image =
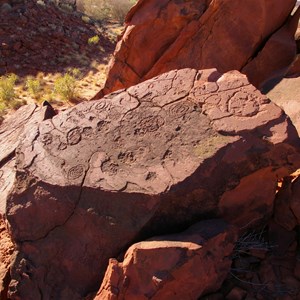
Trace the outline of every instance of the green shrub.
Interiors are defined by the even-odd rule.
[[[62,100],[69,101],[70,101],[76,98],[77,80],[79,76],[80,72],[79,69],[72,69],[74,70],[70,70],[65,74],[57,78],[54,83],[54,93],[62,98]]]
[[[26,87],[29,92],[33,98],[37,100],[39,97],[40,99],[42,89],[41,85],[41,81],[32,77],[28,77],[26,81]]]
[[[99,40],[100,40],[98,35],[96,35],[88,39],[88,44],[91,45],[93,44],[94,45],[98,44]]]
[[[15,84],[18,78],[17,75],[13,74],[9,74],[0,77],[0,100],[4,102],[6,104],[8,104],[8,101],[14,100],[16,96],[15,93]]]

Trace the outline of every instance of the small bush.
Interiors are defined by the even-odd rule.
[[[0,100],[8,104],[8,101],[14,100],[16,96],[15,93],[15,84],[18,78],[17,75],[13,74],[7,74],[9,75],[1,76],[0,79]]]
[[[37,100],[38,99],[40,98],[42,89],[41,85],[41,81],[32,77],[28,77],[26,81],[26,87],[29,92],[33,98]]]
[[[80,71],[77,69],[72,69],[74,70],[69,70],[67,73],[62,76],[60,76],[55,80],[54,85],[54,93],[62,98],[62,100],[69,101],[73,100],[76,98],[77,80],[78,76],[79,78]]]
[[[100,40],[98,35],[96,35],[88,39],[88,44],[90,45],[94,45],[98,44],[99,40]]]

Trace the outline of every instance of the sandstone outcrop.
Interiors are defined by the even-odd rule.
[[[269,80],[281,78],[288,73],[289,69],[296,59],[297,49],[295,41],[295,33],[298,25],[300,14],[300,6],[292,17],[276,32],[270,37],[262,49],[241,71],[246,74],[250,82],[256,86],[261,87],[269,81]]]
[[[197,299],[203,295],[219,289],[230,270],[232,262],[230,256],[232,253],[236,240],[236,236],[233,227],[229,227],[226,223],[220,220],[212,220],[208,221],[204,221],[194,225],[183,233],[164,236],[155,237],[143,242],[131,246],[126,253],[123,263],[117,263],[119,262],[111,258],[106,274],[99,292],[94,300],[140,299],[167,300]]]
[[[15,183],[7,198],[6,216],[12,237],[17,246],[11,270],[11,278],[8,294],[12,299],[82,299],[90,293],[98,290],[109,259],[118,256],[134,242],[157,235],[168,234],[181,231],[205,217],[221,217],[243,229],[249,228],[272,214],[277,181],[299,167],[299,139],[295,129],[282,110],[249,84],[245,76],[237,72],[230,72],[222,75],[215,70],[197,71],[193,69],[184,69],[169,72],[133,87],[113,93],[100,100],[82,103],[42,122],[29,130],[17,149]]]
[[[0,298],[4,300],[6,299],[8,285],[10,281],[10,265],[14,248],[3,217],[5,213],[7,196],[13,186],[16,173],[14,166],[15,166],[17,147],[22,140],[23,134],[30,132],[41,122],[46,119],[50,118],[55,114],[53,110],[50,106],[44,106],[40,108],[36,105],[32,104],[21,107],[18,111],[4,121],[0,128],[0,139],[1,143],[0,160],[0,238],[1,242],[0,249]]]
[[[49,106],[38,107],[36,104],[30,104],[22,107],[14,114],[4,121],[0,128],[0,139],[1,143],[0,160],[0,213],[1,217],[5,213],[6,207],[6,199],[9,192],[13,185],[15,177],[15,167],[14,169],[16,150],[24,134],[35,130],[33,129],[38,126],[38,124],[44,120],[51,118],[55,113],[53,109]]]
[[[295,5],[296,0],[278,1],[261,0],[245,1],[241,4],[239,0],[228,1],[224,0],[214,1],[199,0],[195,1],[178,1],[144,0],[138,2],[128,14],[125,32],[118,44],[111,62],[108,77],[104,89],[95,98],[119,89],[128,87],[168,71],[187,67],[197,69],[216,68],[221,72],[232,70],[241,70],[253,60],[254,66],[247,66],[247,70],[251,79],[255,79],[252,71],[255,67],[255,74],[261,81],[255,80],[254,83],[258,86],[270,77],[277,75],[283,75],[286,70],[293,60],[292,56],[295,50],[295,41],[290,41],[294,34],[291,28],[284,33],[284,29],[280,29],[286,22]],[[266,66],[260,63],[259,53],[267,53],[278,44],[278,36],[284,39],[279,42],[281,48],[276,50],[277,54],[267,59]],[[287,58],[285,53],[291,53]]]
[[[0,299],[2,300],[6,300],[7,290],[10,279],[9,268],[11,262],[12,254],[14,250],[14,248],[8,232],[7,232],[5,224],[3,219],[1,215],[0,218],[0,242],[1,240],[0,247]]]

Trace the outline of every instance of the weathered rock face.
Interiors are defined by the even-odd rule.
[[[12,299],[81,299],[91,292],[98,290],[101,277],[106,269],[109,258],[116,257],[134,241],[159,234],[175,232],[210,216],[221,216],[241,227],[246,227],[269,215],[272,211],[277,179],[289,174],[299,166],[298,137],[294,128],[282,110],[263,96],[239,72],[231,72],[223,75],[214,70],[196,71],[191,68],[167,73],[126,90],[119,91],[100,100],[82,103],[31,129],[17,151],[16,180],[8,199],[6,213],[13,239],[18,246],[12,268],[9,295]]]
[[[280,49],[287,50],[279,53],[267,62],[268,72],[257,61],[256,56],[273,33],[277,31],[285,22],[292,10],[296,2],[295,0],[280,1],[259,0],[243,1],[235,0],[231,1],[221,0],[208,1],[204,0],[190,1],[144,0],[138,2],[136,6],[132,8],[127,17],[127,25],[123,36],[116,48],[113,59],[110,63],[110,71],[104,88],[95,98],[119,89],[128,87],[168,71],[187,67],[197,69],[216,68],[221,72],[232,70],[242,70],[253,58],[256,62],[255,69],[257,78],[265,80],[265,76],[282,71],[282,59],[286,64],[285,54],[295,52],[295,42],[289,43],[295,34],[290,30],[285,34],[279,36],[284,38]],[[273,46],[278,34],[277,32],[270,42]],[[252,68],[248,67],[250,76],[253,80]],[[293,60],[288,56],[288,66]],[[257,85],[263,83],[255,81]]]
[[[197,299],[202,295],[219,289],[230,270],[231,264],[230,256],[232,253],[236,239],[233,227],[229,227],[226,223],[220,220],[210,220],[201,222],[193,226],[183,233],[166,236],[160,236],[131,246],[126,253],[123,263],[119,263],[115,259],[111,259],[106,274],[99,292],[94,300],[117,299],[129,300],[150,299],[156,300]]]
[[[3,219],[1,215],[0,217],[0,241],[1,239],[0,248],[0,296],[1,300],[6,300],[7,290],[10,279],[9,268],[11,261],[11,257],[14,250],[14,248],[12,242],[8,233]]]
[[[281,77],[286,74],[289,70],[296,57],[297,52],[297,48],[294,35],[298,26],[300,14],[300,6],[293,16],[276,32],[270,37],[263,48],[242,70],[243,73],[247,75],[251,83],[257,86],[262,86],[269,80]]]
[[[0,148],[1,149],[0,154],[0,238],[1,242],[0,249],[0,298],[4,300],[6,299],[8,285],[10,280],[9,268],[13,250],[13,246],[3,218],[6,208],[6,202],[8,194],[13,186],[16,173],[14,166],[15,166],[15,161],[16,149],[26,131],[29,132],[38,126],[38,124],[44,120],[53,116],[54,112],[51,107],[45,106],[40,108],[33,104],[21,107],[17,112],[3,122],[0,128],[0,139],[1,143]]]
[[[39,123],[46,119],[51,118],[55,114],[52,108],[48,106],[44,106],[40,108],[36,105],[32,104],[21,107],[16,113],[6,120],[3,123],[0,128],[0,139],[1,143],[0,160],[0,215],[5,214],[6,204],[6,200],[9,190],[12,188],[15,176],[15,168],[14,170],[16,149],[24,134],[33,131],[35,127],[37,127]]]

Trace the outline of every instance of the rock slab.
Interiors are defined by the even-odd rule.
[[[142,300],[146,299],[161,300],[197,299],[203,295],[219,289],[220,288],[230,269],[232,262],[230,258],[236,241],[236,235],[233,227],[220,220],[212,220],[208,221],[204,221],[194,225],[183,233],[166,236],[160,236],[132,245],[125,254],[124,262],[120,263],[115,259],[111,259],[106,274],[99,292],[94,300],[105,300],[109,299],[114,300],[120,299],[125,300]]]
[[[299,167],[299,140],[296,130],[282,110],[250,85],[246,77],[237,72],[221,74],[214,69],[199,71],[192,69],[183,69],[169,72],[138,85],[109,95],[100,100],[82,103],[40,123],[29,131],[17,150],[15,184],[7,199],[6,214],[13,240],[17,245],[11,272],[12,278],[8,294],[13,299],[83,299],[88,294],[98,290],[109,259],[117,256],[135,241],[183,230],[202,219],[219,216],[241,227],[247,228],[271,214],[278,179],[289,174]]]

